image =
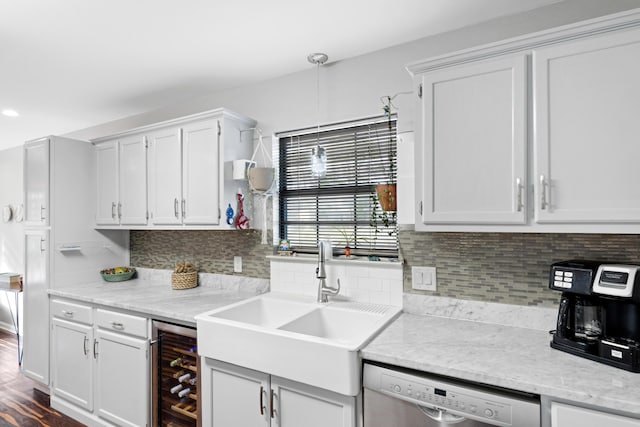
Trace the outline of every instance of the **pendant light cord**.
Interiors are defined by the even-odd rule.
[[[317,89],[316,91],[317,95],[317,144],[318,150],[320,146],[319,142],[320,130],[320,74],[319,76],[320,71],[320,67],[321,63],[317,61],[317,73],[316,71]]]

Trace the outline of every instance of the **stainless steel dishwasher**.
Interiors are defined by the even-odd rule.
[[[444,379],[419,372],[404,369],[365,363],[363,375],[364,395],[364,427],[430,427],[435,426],[478,427],[487,426],[540,427],[540,404],[539,396],[506,391],[453,380]]]

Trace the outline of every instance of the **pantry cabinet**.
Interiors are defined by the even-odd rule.
[[[24,219],[25,226],[45,226],[49,224],[49,138],[45,138],[24,144],[24,180],[25,194],[29,196],[25,198]]]
[[[232,160],[250,158],[253,149],[252,136],[256,121],[223,109],[219,109],[150,125],[94,140],[99,166],[97,172],[98,176],[96,228],[155,229],[227,229],[232,227],[221,220],[223,208],[230,204],[236,209],[236,192],[239,187],[244,194],[249,193],[246,182],[232,180]],[[114,191],[111,182],[119,180],[118,196],[113,196]],[[115,176],[111,166],[114,157],[118,158]],[[110,145],[117,140],[119,145],[114,154]]]
[[[638,142],[640,109],[640,29],[569,42],[533,50],[533,59],[535,110],[535,170],[536,202],[535,219],[539,222],[640,222],[640,169],[638,165],[640,146]]]
[[[206,358],[203,365],[203,426],[212,427],[231,427],[240,425],[250,427],[294,427],[303,425],[307,427],[322,427],[326,426],[345,427],[356,427],[356,408],[355,397],[342,395],[256,371]]]
[[[78,304],[54,298],[51,302],[52,325],[51,362],[52,370],[51,393],[51,406],[89,425],[97,425],[142,426],[148,425],[150,396],[148,324],[148,319],[108,310],[97,309],[84,304]]]
[[[415,152],[416,198],[415,216],[417,231],[615,232],[639,232],[640,221],[640,170],[635,163],[640,156],[638,117],[640,113],[640,62],[640,25],[633,14],[565,27],[416,62],[407,67],[413,76],[418,105]]]

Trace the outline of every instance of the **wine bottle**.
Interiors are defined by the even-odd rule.
[[[172,367],[181,366],[182,364],[182,358],[178,358],[170,362],[170,366]]]
[[[181,398],[187,395],[191,392],[190,388],[185,388],[187,389],[184,389],[178,393],[178,396]]]
[[[181,384],[179,384],[170,389],[170,391],[173,395],[174,394],[178,392],[183,389],[183,385]],[[179,395],[181,394],[178,395],[181,397],[183,397]]]
[[[186,373],[178,378],[178,379],[180,382],[184,382],[190,379],[191,378],[191,374],[190,373]]]
[[[191,385],[195,385],[197,381],[197,377],[195,377],[191,379],[187,382]]]

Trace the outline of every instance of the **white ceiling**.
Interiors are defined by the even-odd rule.
[[[305,59],[310,52],[327,52],[332,62],[502,16],[514,14],[560,1],[556,0],[269,0],[0,0],[0,109],[15,109],[22,115],[17,118],[0,117],[0,149],[20,145],[26,140],[50,134],[62,134],[151,110],[218,90],[250,84],[313,67]]]

